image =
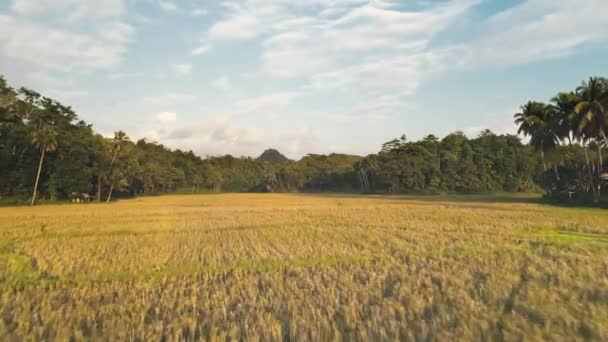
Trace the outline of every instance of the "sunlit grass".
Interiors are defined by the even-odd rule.
[[[0,320],[0,339],[158,339],[159,335],[171,339],[260,339],[264,340],[403,339],[417,340],[492,339],[606,339],[608,335],[608,218],[603,210],[550,207],[536,203],[533,198],[459,197],[324,196],[265,194],[229,195],[169,196],[121,201],[110,205],[69,205],[0,209],[0,305],[4,319]]]

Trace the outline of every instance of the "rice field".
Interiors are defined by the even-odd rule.
[[[402,340],[417,341],[492,340],[608,340],[608,210],[566,209],[517,200],[505,200],[488,197],[397,197],[260,194],[218,194],[151,197],[101,204],[0,208],[0,340],[244,340],[253,341]]]

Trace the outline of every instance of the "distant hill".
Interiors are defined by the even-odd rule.
[[[289,159],[275,149],[266,149],[256,160],[258,161],[265,162],[273,164],[278,164],[285,163],[289,161]]]

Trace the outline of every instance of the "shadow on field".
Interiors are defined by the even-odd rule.
[[[296,196],[335,198],[367,199],[398,200],[436,203],[447,202],[476,203],[512,203],[535,204],[541,204],[548,203],[539,195],[529,195],[525,194],[519,195],[470,195],[466,194],[444,195],[420,195],[394,194],[360,194],[338,193],[299,193],[293,195]]]
[[[299,193],[294,196],[303,196],[333,198],[372,199],[413,201],[420,202],[425,202],[430,204],[437,203],[453,202],[458,203],[480,203],[488,204],[492,203],[501,204],[541,204],[555,207],[589,209],[608,209],[608,201],[604,200],[599,203],[592,203],[591,201],[563,200],[565,199],[558,200],[546,198],[539,194],[499,194],[491,195],[461,194],[439,195],[431,195],[389,194],[363,194],[341,193]]]

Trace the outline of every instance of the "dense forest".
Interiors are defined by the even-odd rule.
[[[305,192],[422,193],[426,194],[453,193],[542,192],[554,197],[600,200],[604,173],[603,150],[606,146],[608,85],[607,79],[593,78],[574,91],[557,95],[549,104],[530,102],[515,117],[520,133],[529,137],[529,144],[524,144],[516,135],[497,135],[487,130],[471,140],[461,132],[452,133],[441,139],[431,134],[418,141],[408,141],[405,136],[386,142],[378,153],[363,157],[340,154],[320,155],[310,154],[296,161],[289,160],[276,150],[267,150],[258,158],[229,156],[200,158],[191,151],[172,150],[158,143],[145,140],[133,141],[121,130],[110,139],[94,132],[92,126],[81,120],[71,108],[27,88],[13,89],[0,76],[0,200],[5,203],[34,203],[41,199],[49,201],[61,200],[110,201],[115,197],[179,192]]]

